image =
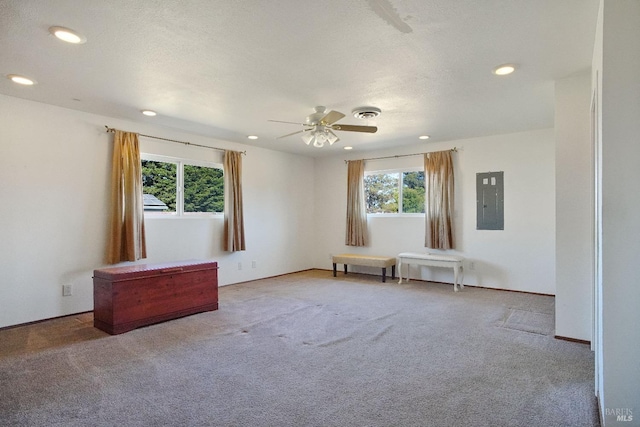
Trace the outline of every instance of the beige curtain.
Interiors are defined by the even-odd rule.
[[[225,216],[224,243],[224,250],[232,252],[245,250],[245,243],[243,213],[242,182],[242,153],[227,150],[224,157],[225,197],[224,211]]]
[[[425,186],[426,190],[425,205],[425,217],[426,223],[425,246],[434,249],[453,249],[455,245],[454,240],[453,220],[454,196],[454,175],[451,150],[437,152],[425,153],[424,160]]]
[[[368,242],[367,221],[367,217],[364,193],[364,160],[348,161],[347,194],[347,209],[346,232],[345,244],[351,246],[366,246]]]
[[[112,164],[112,184],[110,230],[107,262],[113,264],[123,261],[134,261],[146,257],[142,177],[138,138],[138,134],[116,130],[114,136]]]

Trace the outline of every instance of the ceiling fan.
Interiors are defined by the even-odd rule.
[[[305,123],[301,123],[273,120],[268,120],[274,122],[300,125],[306,127],[302,130],[294,132],[278,137],[277,139],[283,138],[297,134],[303,133],[302,138],[305,143],[309,145],[313,142],[314,147],[323,147],[326,141],[331,145],[340,139],[333,133],[333,130],[357,132],[374,133],[378,130],[376,126],[346,125],[335,123],[346,116],[344,114],[333,110],[327,113],[325,106],[317,106],[314,113],[306,117]]]

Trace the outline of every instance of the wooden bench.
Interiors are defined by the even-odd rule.
[[[354,265],[370,267],[377,267],[382,269],[382,282],[386,282],[386,272],[388,267],[392,267],[392,279],[395,279],[395,272],[396,258],[393,257],[351,254],[340,254],[332,257],[333,265],[333,276],[336,277],[337,264],[339,263],[344,264],[344,273],[347,274],[347,265]]]
[[[413,264],[434,267],[444,267],[453,268],[454,276],[454,291],[458,291],[457,287],[459,284],[460,289],[464,289],[464,285],[462,284],[462,280],[458,281],[459,277],[459,272],[463,272],[463,257],[454,255],[449,255],[422,253],[400,253],[398,256],[399,280],[398,284],[402,284],[402,265],[407,263],[407,282],[409,282],[409,265]]]

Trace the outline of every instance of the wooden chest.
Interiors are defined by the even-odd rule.
[[[94,270],[93,282],[94,286],[94,326],[111,334],[120,334],[140,327],[205,311],[218,310],[218,297],[217,262],[207,261],[184,261],[180,262],[153,264],[145,264]]]

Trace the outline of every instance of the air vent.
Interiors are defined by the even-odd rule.
[[[376,107],[361,107],[353,110],[352,113],[354,117],[361,119],[373,119],[377,117],[381,114],[381,110]]]

